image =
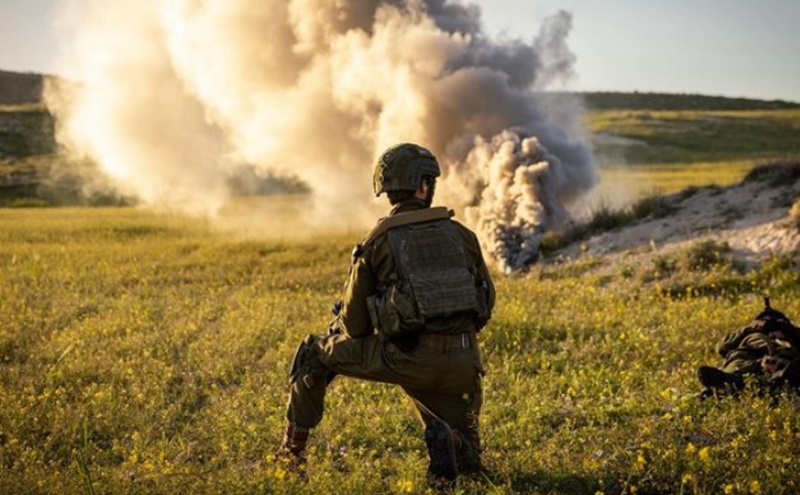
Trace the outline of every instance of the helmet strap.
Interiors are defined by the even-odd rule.
[[[420,188],[423,195],[418,197],[425,203],[426,207],[430,207],[432,203],[433,197],[435,193],[436,183],[436,177],[426,176],[422,178],[420,184]]]

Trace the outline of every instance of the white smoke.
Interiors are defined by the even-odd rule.
[[[535,262],[538,257],[540,241],[545,231],[562,225],[568,216],[556,193],[563,187],[566,180],[562,164],[558,158],[548,154],[535,137],[526,137],[519,131],[515,132],[508,130],[488,141],[478,138],[466,159],[456,167],[472,173],[453,173],[450,177],[467,184],[478,198],[477,205],[466,208],[467,219],[474,227],[484,246],[506,273],[522,269]]]
[[[434,151],[445,169],[439,197],[467,215],[491,255],[509,271],[533,262],[543,230],[557,225],[564,217],[563,204],[589,188],[595,180],[591,156],[581,137],[577,112],[546,113],[536,92],[563,84],[571,75],[574,57],[565,45],[572,19],[563,11],[546,21],[534,41],[494,41],[482,33],[479,8],[445,0],[62,0],[65,51],[61,69],[80,82],[70,97],[52,91],[48,99],[61,124],[58,137],[65,147],[96,162],[119,189],[151,204],[160,204],[214,216],[230,197],[229,180],[245,167],[259,174],[297,176],[309,185],[320,208],[315,217],[325,221],[322,211],[374,222],[374,201],[369,183],[376,155],[397,142],[417,142]]]

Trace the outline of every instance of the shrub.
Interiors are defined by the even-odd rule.
[[[607,205],[601,204],[595,208],[589,220],[583,223],[574,224],[560,232],[553,232],[546,234],[540,246],[542,254],[548,254],[563,248],[575,242],[581,241],[598,234],[627,226],[635,222],[649,217],[658,218],[663,218],[673,213],[677,208],[664,196],[650,196],[641,199],[629,207],[620,209],[613,209]]]
[[[691,270],[707,270],[715,266],[724,264],[730,261],[729,256],[731,249],[727,242],[719,242],[712,240],[705,240],[693,244],[685,251],[685,265]]]
[[[800,179],[800,162],[790,161],[778,161],[776,162],[760,165],[752,169],[745,177],[742,182],[744,183],[751,182],[762,182],[766,181],[772,184],[781,184],[790,181]]]
[[[41,208],[53,206],[51,203],[44,199],[43,198],[32,198],[18,198],[10,200],[6,205],[7,207],[12,208]]]
[[[657,219],[667,217],[676,211],[676,207],[668,201],[666,197],[662,196],[650,196],[641,199],[634,204],[630,209],[632,221],[646,218],[651,216]]]
[[[667,255],[660,255],[653,258],[653,262],[655,274],[656,277],[661,278],[669,276],[676,272],[678,267],[678,262],[675,257]]]

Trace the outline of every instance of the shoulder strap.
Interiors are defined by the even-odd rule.
[[[445,207],[434,207],[400,213],[392,216],[382,218],[369,234],[366,237],[362,243],[363,247],[371,243],[382,234],[394,228],[406,225],[444,219],[449,219],[454,216],[454,212]]]

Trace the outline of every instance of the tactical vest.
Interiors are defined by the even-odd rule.
[[[365,241],[366,245],[385,232],[397,268],[389,283],[379,288],[379,292],[367,299],[371,320],[380,335],[390,340],[424,330],[426,320],[466,313],[480,314],[487,304],[481,304],[476,269],[469,265],[462,239],[456,227],[450,219],[453,213],[445,208],[432,208],[403,213],[383,219]]]

